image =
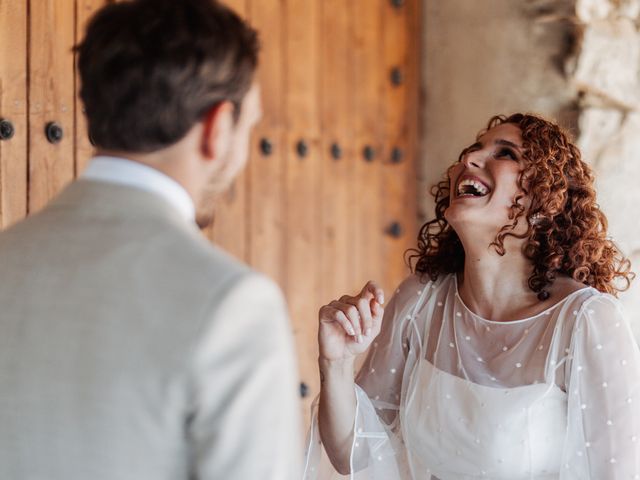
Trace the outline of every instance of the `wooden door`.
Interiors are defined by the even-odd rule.
[[[205,232],[211,240],[277,281],[287,295],[299,360],[303,412],[307,419],[310,401],[318,394],[317,355],[317,311],[321,305],[344,294],[357,292],[368,279],[380,281],[388,296],[408,272],[403,257],[405,250],[414,245],[417,231],[416,160],[418,106],[419,0],[229,0],[228,4],[251,22],[260,32],[263,45],[258,76],[262,91],[264,118],[253,134],[250,164],[218,205],[215,226]],[[0,138],[0,183],[0,225],[6,226],[39,209],[82,170],[93,153],[86,132],[71,46],[82,37],[87,20],[106,0],[56,0],[15,2],[0,0]]]
[[[344,294],[357,292],[370,278],[381,283],[389,298],[397,284],[409,273],[404,261],[404,252],[415,245],[417,230],[416,162],[418,115],[419,1],[411,0],[236,0],[232,3],[261,33],[263,47],[259,72],[265,115],[253,138],[252,156],[245,177],[237,191],[245,197],[231,201],[243,202],[244,222],[239,211],[231,208],[225,214],[237,221],[218,222],[210,236],[224,247],[232,250],[241,244],[233,239],[242,233],[246,246],[241,258],[279,281],[288,299],[298,351],[304,414],[307,420],[311,401],[318,392],[317,357],[317,311],[321,305]]]

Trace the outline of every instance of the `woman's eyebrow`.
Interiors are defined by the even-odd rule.
[[[496,144],[497,144],[511,147],[517,150],[519,150],[522,148],[521,147],[509,141],[503,139],[499,139],[494,142]]]

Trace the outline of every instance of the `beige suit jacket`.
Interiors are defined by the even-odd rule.
[[[0,234],[0,480],[97,480],[266,479],[281,480],[298,479],[302,447],[296,389],[297,376],[290,328],[282,295],[273,283],[209,244],[194,225],[187,224],[165,199],[143,190],[82,179],[71,185],[47,208]]]

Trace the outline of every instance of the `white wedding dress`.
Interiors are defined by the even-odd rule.
[[[573,293],[534,317],[510,321],[490,321],[471,312],[458,297],[456,275],[441,276],[437,282],[422,283],[413,275],[405,280],[387,305],[381,333],[374,342],[356,379],[357,408],[351,457],[352,474],[344,477],[336,473],[328,462],[318,434],[315,407],[308,442],[304,479],[311,480],[346,478],[365,480],[567,479],[596,480],[640,479],[640,352],[616,298],[588,287]]]

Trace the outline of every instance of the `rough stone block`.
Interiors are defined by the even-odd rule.
[[[578,88],[588,93],[609,99],[612,105],[616,105],[631,109],[640,108],[640,36],[633,22],[627,19],[619,19],[614,21],[606,21],[596,22],[586,27],[583,33],[583,37],[573,74],[573,80]]]
[[[585,129],[581,131],[581,138],[600,135],[598,149],[591,150],[588,154],[591,158],[591,162],[594,166],[599,204],[609,220],[609,232],[627,255],[635,251],[640,251],[640,222],[630,220],[630,215],[635,215],[640,204],[640,189],[636,188],[636,183],[640,175],[640,113],[630,113],[626,117],[621,127],[617,133],[612,133],[607,143],[606,135],[596,131],[598,125],[597,121],[585,124]],[[615,124],[609,124],[606,128],[610,131]],[[597,113],[591,112],[591,116],[596,117]],[[603,114],[603,119],[608,114]]]
[[[587,23],[597,20],[607,19],[613,10],[613,4],[608,0],[577,0],[576,5],[576,14],[579,19],[584,22]]]
[[[608,108],[586,108],[581,111],[579,119],[579,130],[581,133],[577,143],[583,155],[583,159],[595,167],[602,151],[606,147],[619,136],[620,130],[624,117],[623,112],[618,109]]]
[[[583,22],[587,23],[612,17],[624,17],[632,19],[636,19],[640,13],[640,0],[577,0],[575,8],[577,17]]]

